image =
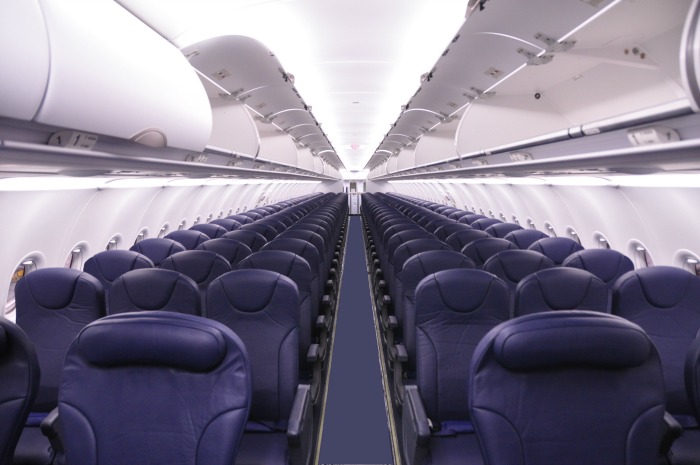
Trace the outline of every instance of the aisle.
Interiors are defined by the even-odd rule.
[[[350,218],[336,326],[320,451],[319,464],[393,464],[390,436],[382,383],[378,350],[365,259],[361,219],[357,215]]]

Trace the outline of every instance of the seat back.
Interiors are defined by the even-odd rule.
[[[236,214],[234,215],[230,215],[225,218],[226,219],[230,219],[238,222],[243,225],[246,224],[253,223],[254,219],[249,216],[244,215],[240,214]]]
[[[211,239],[199,245],[195,250],[207,250],[219,254],[229,261],[232,267],[236,265],[241,260],[251,254],[251,249],[244,244],[236,240],[228,238]]]
[[[201,315],[201,299],[198,286],[192,279],[176,271],[156,268],[136,270],[125,273],[113,283],[108,299],[108,314],[115,314],[146,311],[168,311],[194,315]]]
[[[611,305],[611,293],[604,282],[587,271],[573,268],[554,267],[536,272],[522,279],[515,289],[514,316],[518,316],[547,311],[572,310],[586,310],[610,313]]]
[[[497,223],[485,228],[485,232],[496,238],[503,238],[511,232],[523,229],[520,225],[513,223]]]
[[[601,313],[581,311],[567,311],[535,314],[505,322],[488,333],[478,345],[472,359],[469,392],[469,409],[486,463],[513,464],[614,464],[637,465],[657,463],[664,412],[663,380],[657,350],[642,329],[623,319]]]
[[[156,463],[181,463],[221,465],[233,463],[248,415],[251,399],[251,372],[245,347],[240,339],[228,328],[216,322],[193,316],[163,312],[151,312],[110,316],[87,326],[74,341],[66,358],[59,399],[59,410],[67,462],[74,465],[144,465]]]
[[[592,273],[606,283],[609,288],[612,289],[617,279],[626,273],[634,269],[634,264],[627,256],[613,249],[587,249],[574,253],[565,259],[561,266],[582,269]]]
[[[457,231],[448,236],[445,242],[456,251],[461,252],[464,247],[476,239],[491,238],[489,234],[483,231],[469,228],[461,231]]]
[[[201,232],[205,234],[211,239],[218,238],[230,231],[225,228],[216,224],[208,223],[200,223],[193,226],[188,229]]]
[[[494,218],[481,218],[469,224],[474,229],[484,230],[493,225],[502,223],[502,221]]]
[[[469,225],[453,221],[450,223],[444,224],[438,227],[434,232],[435,235],[439,240],[446,241],[449,236],[454,233],[458,231],[473,229]]]
[[[416,380],[428,417],[436,425],[448,421],[460,421],[469,419],[467,391],[469,376],[469,362],[479,340],[493,328],[509,318],[509,290],[505,283],[493,275],[479,270],[463,269],[454,269],[439,272],[428,276],[421,281],[415,292]]]
[[[234,230],[242,226],[242,223],[232,219],[221,218],[212,220],[209,224],[217,225],[224,228],[229,232]]]
[[[507,250],[517,249],[517,247],[511,242],[504,239],[490,237],[488,238],[478,239],[471,242],[464,247],[461,252],[475,263],[477,268],[482,268],[486,261],[493,256],[500,252]]]
[[[509,287],[514,292],[517,284],[527,276],[538,271],[554,267],[552,260],[537,252],[529,250],[525,250],[513,249],[500,252],[492,256],[484,263],[483,270],[491,273],[502,279]]]
[[[548,237],[536,241],[529,246],[527,250],[533,250],[541,253],[549,258],[557,265],[561,265],[568,256],[583,249],[583,247],[577,242],[572,239],[564,237]]]
[[[182,244],[171,239],[159,238],[149,238],[138,242],[132,246],[129,250],[143,254],[151,260],[156,268],[166,258],[175,253],[187,250]]]
[[[293,253],[301,257],[306,261],[310,268],[310,272],[311,298],[313,302],[320,302],[322,294],[322,287],[325,283],[321,279],[319,273],[320,261],[320,257],[316,248],[313,244],[300,239],[288,238],[280,238],[266,244],[261,251],[276,250],[280,250]],[[313,315],[314,321],[318,315],[317,313]]]
[[[17,443],[37,394],[39,386],[40,370],[33,344],[22,330],[18,326],[6,319],[0,317],[0,384],[0,442],[0,463],[11,463]]]
[[[100,281],[104,288],[107,295],[113,281],[125,273],[134,269],[153,268],[154,264],[149,258],[137,252],[124,250],[106,250],[98,253],[88,259],[83,266],[83,270],[93,276]]]
[[[222,238],[231,239],[236,240],[244,244],[250,248],[251,252],[256,252],[262,248],[267,242],[264,236],[254,231],[249,230],[245,230],[237,229],[239,230],[232,231],[223,235]]]
[[[506,234],[503,238],[512,242],[520,249],[528,249],[535,241],[549,237],[547,234],[541,231],[533,229],[517,229]]]
[[[186,230],[181,230],[173,231],[165,236],[164,238],[173,240],[180,243],[186,250],[193,250],[202,243],[210,239],[211,238],[202,232],[194,230]]]
[[[265,224],[255,222],[255,223],[244,224],[237,230],[251,230],[260,234],[265,238],[268,242],[274,239],[278,234],[276,230],[272,226]]]
[[[458,222],[463,223],[469,224],[470,225],[475,222],[481,219],[485,219],[489,217],[484,216],[486,215],[477,214],[469,212],[469,214],[463,215],[459,217]]]
[[[253,373],[253,396],[250,420],[278,423],[288,420],[298,383],[299,321],[298,294],[296,286],[292,280],[273,271],[254,269],[245,269],[231,272],[215,280],[207,291],[207,317],[228,326],[240,336],[247,350]]]
[[[226,273],[232,271],[231,266],[227,259],[217,253],[205,250],[189,250],[170,256],[161,263],[160,268],[163,269],[176,271],[192,279],[196,284],[199,290],[202,304],[203,304],[206,290],[208,286],[213,280]]]
[[[56,407],[63,360],[70,344],[83,327],[105,315],[105,298],[102,284],[90,274],[69,268],[43,268],[28,274],[17,283],[15,290],[17,322],[35,347],[37,357],[41,373],[41,384],[32,411],[47,413]]]
[[[613,301],[612,312],[641,326],[650,336],[660,353],[663,369],[666,392],[667,411],[675,416],[685,425],[692,415],[684,380],[684,360],[691,344],[697,336],[700,326],[700,279],[682,269],[668,266],[654,266],[631,271],[619,278],[613,289]]]

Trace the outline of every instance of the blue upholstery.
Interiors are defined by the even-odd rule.
[[[485,228],[485,232],[496,238],[503,238],[511,232],[523,229],[520,225],[513,223],[497,223]]]
[[[103,286],[107,295],[113,281],[125,273],[135,269],[150,268],[154,267],[153,262],[146,256],[133,251],[119,250],[106,250],[98,253],[88,259],[84,265],[84,271],[98,279]]]
[[[231,215],[226,217],[225,219],[229,219],[234,220],[242,224],[242,225],[249,224],[254,222],[254,219],[249,216],[238,214],[234,214],[236,215]]]
[[[663,381],[658,354],[653,344],[641,328],[620,318],[595,312],[566,311],[529,315],[503,323],[487,334],[479,344],[472,359],[468,389],[469,408],[486,463],[510,464],[610,464],[643,465],[657,463],[664,415]]]
[[[557,265],[561,265],[567,257],[576,252],[583,250],[583,247],[577,242],[572,239],[564,237],[548,237],[536,241],[529,246],[527,250],[533,250],[539,252],[548,257]]]
[[[694,415],[696,422],[700,422],[700,333],[691,345],[688,351],[685,362],[685,379],[686,391],[690,402],[691,410]],[[674,441],[669,456],[671,465],[698,465],[700,458],[700,427],[684,428],[682,435]]]
[[[462,223],[471,224],[478,220],[487,218],[489,218],[484,215],[472,213],[466,215],[464,215],[459,218],[458,222]]]
[[[448,218],[453,219],[457,221],[464,216],[473,215],[473,212],[469,211],[462,210],[458,210],[453,212],[448,215]]]
[[[151,464],[155,463],[229,465],[234,461],[251,403],[251,371],[245,346],[231,330],[216,322],[193,316],[162,312],[150,312],[110,316],[88,326],[77,337],[67,354],[59,400],[59,412],[63,429],[63,439],[68,463],[75,465]]]
[[[36,354],[33,345],[27,336],[18,326],[6,319],[0,317],[0,384],[0,448],[0,464],[11,464],[17,443],[38,392],[40,372]]]
[[[693,417],[684,382],[684,360],[691,344],[697,336],[700,325],[700,278],[679,268],[667,266],[653,266],[629,272],[619,278],[613,289],[613,313],[629,320],[639,325],[647,332],[659,351],[662,361],[667,400],[667,410],[686,425]]]
[[[193,250],[202,243],[210,239],[210,237],[200,231],[192,230],[183,230],[174,231],[164,236],[167,239],[171,239],[179,243],[188,250]]]
[[[63,358],[71,342],[84,326],[105,316],[104,292],[102,284],[90,274],[69,268],[43,268],[28,274],[17,283],[15,292],[17,323],[35,346],[41,372],[41,385],[32,412],[50,412],[56,405]]]
[[[284,231],[287,227],[284,222],[277,219],[272,218],[264,218],[255,222],[255,224],[264,224],[272,227],[278,234]]]
[[[514,249],[500,252],[492,256],[484,263],[483,270],[491,273],[501,278],[513,292],[518,283],[526,277],[535,272],[554,267],[554,263],[550,259],[535,251]]]
[[[184,246],[177,242],[171,239],[159,238],[148,238],[150,239],[145,239],[133,245],[129,250],[137,252],[144,255],[150,259],[156,267],[166,258],[172,254],[186,250]]]
[[[405,242],[397,248],[393,255],[393,257],[390,270],[392,270],[389,278],[393,281],[395,274],[401,271],[406,261],[411,257],[421,252],[432,250],[446,250],[450,251],[453,249],[441,241],[434,238],[423,238],[421,239],[415,239]]]
[[[33,414],[46,414],[57,406],[59,387],[64,358],[70,344],[83,327],[105,315],[105,298],[103,286],[97,279],[88,273],[66,268],[42,268],[27,275],[17,283],[15,291],[17,322],[35,347],[40,371],[40,386],[31,410]],[[49,446],[49,441],[41,433],[37,422],[33,422],[24,429],[15,453],[15,463],[50,464],[54,457],[54,453]]]
[[[201,232],[206,235],[211,239],[218,238],[230,231],[225,228],[216,224],[208,223],[204,223],[200,224],[196,224],[188,229]]]
[[[309,346],[313,343],[313,328],[315,328],[315,315],[318,315],[318,302],[311,302],[311,271],[308,263],[300,256],[288,251],[280,250],[265,250],[252,254],[237,264],[237,270],[252,269],[258,269],[267,270],[279,273],[289,278],[296,284],[299,298],[300,315],[299,319],[300,345],[299,358],[302,369],[306,369],[306,357]]]
[[[628,272],[634,270],[634,264],[627,256],[613,249],[589,249],[582,250],[571,255],[562,263],[562,266],[582,269],[592,273],[606,283],[611,290],[619,277]]]
[[[469,224],[474,229],[484,230],[493,225],[502,223],[502,221],[494,218],[481,218]]]
[[[209,224],[217,225],[223,227],[229,232],[234,230],[242,226],[242,223],[232,219],[221,218],[223,219],[218,219],[212,220]]]
[[[451,220],[441,215],[440,217],[433,220],[426,224],[425,228],[427,232],[434,233],[440,227],[449,224],[457,223],[453,220]]]
[[[286,231],[277,236],[277,239],[286,238],[290,238],[299,239],[311,243],[318,251],[320,260],[319,267],[319,277],[325,281],[330,265],[330,258],[332,258],[327,252],[326,244],[320,235],[308,230],[298,229],[296,230],[292,230]]]
[[[278,234],[276,230],[272,226],[260,223],[254,222],[256,223],[245,224],[237,230],[251,230],[260,234],[265,238],[268,242],[274,239]]]
[[[223,235],[222,238],[231,239],[236,240],[246,245],[252,252],[256,252],[262,248],[268,241],[260,234],[254,231],[238,229],[239,230],[232,231]]]
[[[303,258],[308,264],[310,268],[311,290],[311,297],[313,301],[318,302],[321,300],[323,283],[319,275],[319,271],[320,257],[316,248],[313,244],[307,242],[300,239],[288,238],[281,238],[268,243],[261,251],[274,250],[281,250],[293,253]],[[317,315],[312,316],[315,319]]]
[[[522,279],[516,288],[515,293],[514,316],[520,316],[539,312],[565,310],[586,310],[610,313],[611,307],[611,297],[609,289],[604,282],[592,274],[583,270],[572,268],[555,267],[536,272]]]
[[[442,241],[446,241],[449,236],[458,231],[473,229],[469,225],[452,221],[451,223],[440,225],[434,232],[435,236]]]
[[[511,241],[520,249],[528,249],[535,241],[549,237],[547,234],[541,231],[533,229],[519,229],[510,232],[504,236],[504,239]]]
[[[462,231],[457,231],[448,236],[445,242],[456,251],[460,252],[467,245],[476,239],[491,238],[489,234],[480,230],[470,228]]]
[[[215,239],[211,239],[199,245],[195,250],[205,250],[217,253],[225,258],[233,266],[252,253],[250,248],[249,248],[244,244],[236,240],[228,238],[219,238]]]
[[[461,252],[475,263],[477,268],[481,268],[489,258],[500,252],[507,250],[517,249],[517,247],[511,242],[504,239],[489,237],[490,238],[477,239],[469,243],[463,248]]]
[[[249,210],[250,211],[245,211],[240,213],[240,215],[245,216],[247,216],[251,218],[255,221],[259,220],[263,218],[263,215],[260,214]]]
[[[196,283],[190,278],[176,271],[165,269],[142,269],[128,272],[116,279],[112,285],[108,299],[108,314],[114,314],[145,311],[168,311],[196,315],[201,315],[201,300],[199,290]]]
[[[207,287],[213,280],[226,273],[232,271],[231,266],[227,259],[217,253],[205,250],[189,250],[170,256],[161,263],[160,268],[163,269],[176,271],[190,278],[196,283],[199,290],[203,309],[204,299]]]
[[[288,278],[272,271],[255,269],[245,269],[231,272],[213,281],[207,293],[208,317],[220,322],[233,329],[240,335],[247,349],[253,374],[253,397],[248,426],[241,445],[241,454],[236,463],[240,465],[254,464],[285,465],[289,463],[289,444],[284,437],[294,402],[298,384],[299,311],[297,286]]]

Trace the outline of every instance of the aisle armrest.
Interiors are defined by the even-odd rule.
[[[423,404],[417,386],[412,385],[405,387],[404,394],[404,403],[402,413],[402,448],[407,465],[421,465],[424,461],[429,449],[430,433],[430,424]]]
[[[291,465],[306,465],[310,464],[313,450],[313,418],[312,405],[309,385],[299,385],[296,394],[290,415],[287,433],[287,440],[290,462]]]

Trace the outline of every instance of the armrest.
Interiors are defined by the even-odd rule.
[[[296,394],[290,415],[287,432],[287,442],[290,461],[290,465],[308,465],[311,461],[313,438],[313,418],[312,405],[310,393],[310,386],[306,385],[299,385]]]
[[[315,343],[310,345],[308,350],[307,353],[307,363],[309,364],[313,364],[317,361],[319,360],[319,344]]]
[[[402,416],[402,448],[407,465],[421,465],[427,455],[429,446],[430,434],[429,420],[428,419],[416,385],[405,386]]]
[[[392,315],[388,317],[388,327],[392,329],[393,330],[399,327],[398,322],[398,321],[395,315]]]
[[[396,349],[396,360],[400,363],[407,363],[408,361],[408,356],[407,351],[404,345],[402,344],[397,344],[395,345]]]
[[[40,428],[43,435],[48,438],[52,448],[57,456],[64,454],[64,449],[60,438],[62,431],[58,409],[59,408],[55,408],[41,421]]]
[[[680,423],[669,413],[665,411],[664,416],[664,426],[660,448],[660,451],[663,456],[667,456],[674,441],[682,435],[683,429]]]
[[[320,315],[318,316],[317,317],[316,324],[316,328],[319,329],[329,329],[329,320],[326,319],[325,315]]]

